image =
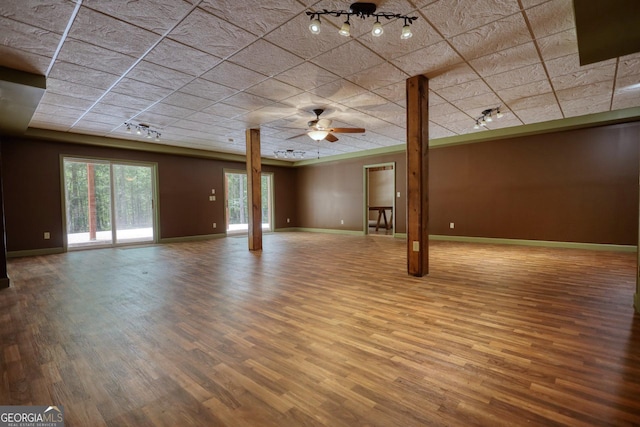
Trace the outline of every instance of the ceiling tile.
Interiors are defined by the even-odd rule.
[[[541,94],[515,100],[509,103],[509,107],[512,111],[517,112],[521,110],[526,110],[538,108],[543,108],[546,106],[550,107],[557,106],[557,102],[554,93],[547,93],[545,94]]]
[[[537,39],[561,32],[575,27],[575,22],[573,14],[573,9],[572,0],[552,0],[528,9],[525,12],[530,23],[535,37]]]
[[[234,0],[204,0],[199,7],[258,36],[262,36],[277,28],[285,23],[296,15],[300,13],[306,8],[295,0],[262,0],[259,2],[246,2]],[[300,15],[298,18],[303,19]]]
[[[406,79],[393,84],[375,89],[373,92],[378,95],[390,101],[405,105],[406,91]]]
[[[127,75],[128,78],[142,82],[153,82],[154,85],[174,90],[183,86],[193,80],[193,76],[148,62],[144,61],[140,61]]]
[[[616,68],[615,64],[601,66],[583,69],[564,75],[552,78],[552,83],[555,90],[559,90],[566,89],[571,87],[587,85],[604,81],[613,81],[616,74]]]
[[[264,40],[259,40],[246,48],[229,58],[231,62],[251,69],[268,76],[273,76],[298,65],[303,62],[303,59],[280,48]]]
[[[200,78],[199,78],[185,85],[179,90],[182,92],[208,99],[214,101],[220,101],[236,93],[238,90]]]
[[[550,93],[553,91],[550,84],[547,80],[539,80],[519,86],[497,91],[498,96],[508,105],[521,99],[526,98],[540,94]]]
[[[237,107],[223,102],[222,103],[218,103],[204,109],[201,111],[204,113],[215,115],[219,117],[232,118],[247,112],[248,111],[244,108]]]
[[[522,14],[518,13],[477,28],[476,28],[452,38],[450,42],[460,53],[464,57],[468,60],[480,57],[522,44],[531,40],[531,35]]]
[[[61,35],[50,31],[18,22],[7,19],[2,19],[2,30],[0,33],[0,45],[7,46],[12,46],[13,49],[24,51],[34,54],[51,58],[53,55],[61,38]]]
[[[380,64],[385,61],[381,57],[372,52],[357,41],[353,40],[348,43],[344,44],[314,58],[310,61],[334,73],[345,76],[351,75]]]
[[[91,69],[77,65],[58,61],[56,61],[49,75],[50,78],[62,80],[69,82],[100,89],[106,89],[113,85],[119,76],[101,71]]]
[[[452,49],[448,43],[443,41],[403,56],[397,58],[391,61],[395,65],[409,75],[412,76],[423,74],[430,78],[439,75],[438,71],[455,65],[463,62],[462,58]]]
[[[187,45],[221,58],[226,58],[245,47],[255,40],[255,36],[239,27],[218,18],[200,9],[196,9],[173,30],[169,35],[170,38]]]
[[[611,103],[611,96],[602,95],[602,96],[593,97],[588,99],[581,99],[565,100],[560,102],[564,117],[573,117],[604,112],[609,111]]]
[[[148,113],[161,115],[178,119],[184,118],[194,113],[194,109],[185,108],[172,105],[168,104],[164,102],[160,102],[153,105],[143,112]]]
[[[136,58],[116,52],[91,44],[72,39],[67,37],[57,57],[58,60],[114,74],[121,75],[125,73],[135,62]]]
[[[123,78],[113,88],[110,92],[134,96],[151,101],[158,101],[162,99],[172,92],[172,89],[162,87],[134,80],[127,78]]]
[[[513,87],[521,86],[528,83],[548,79],[543,65],[540,63],[536,63],[531,65],[511,70],[501,73],[486,77],[485,80],[493,90],[498,91]]]
[[[519,11],[519,6],[517,1],[509,0],[441,0],[422,9],[424,15],[446,38],[450,38],[454,36],[475,28],[483,26],[489,23],[506,17]]]
[[[340,79],[319,87],[311,91],[310,92],[323,98],[329,99],[333,101],[340,101],[365,92],[365,89],[346,80]]]
[[[469,97],[454,101],[451,103],[463,111],[468,111],[470,115],[475,116],[473,117],[479,116],[482,111],[488,108],[494,108],[501,105],[501,100],[492,92],[483,94],[475,96]]]
[[[578,53],[571,55],[546,61],[545,64],[551,78],[579,72],[594,68],[603,67],[609,65],[615,65],[617,59],[612,59],[607,61],[603,61],[593,64],[582,66],[580,66]]]
[[[635,75],[640,74],[640,53],[629,55],[620,58],[618,68],[617,77],[623,77],[631,75]]]
[[[361,72],[348,77],[348,80],[368,90],[374,90],[380,87],[387,86],[400,82],[404,82],[410,76],[389,63],[384,63],[376,67]]]
[[[636,107],[640,107],[640,75],[636,76],[632,76],[619,79],[616,83],[616,90],[613,99],[613,108],[619,109]]]
[[[473,80],[478,79],[479,77],[478,73],[474,70],[466,63],[459,63],[449,68],[442,70],[439,74],[431,76],[429,80],[429,88],[432,90],[437,90],[446,87],[458,85]]]
[[[260,96],[275,102],[300,94],[303,90],[274,79],[269,79],[247,89],[247,93]]]
[[[159,130],[163,132],[167,128],[174,123],[177,119],[167,116],[155,113],[148,111],[146,111],[139,114],[131,120],[140,123],[144,123],[148,125],[153,129]]]
[[[443,138],[456,135],[455,133],[439,125],[434,123],[430,123],[429,126],[429,140],[437,139],[439,138]]]
[[[515,68],[520,68],[540,62],[537,51],[533,42],[529,42],[521,45],[475,59],[470,61],[471,66],[482,76],[485,77],[509,71]]]
[[[70,0],[23,0],[19,1],[6,1],[0,2],[0,16],[32,26],[62,34],[64,31],[75,7],[75,2]],[[6,28],[4,22],[2,26]]]
[[[244,92],[238,93],[226,99],[225,99],[224,103],[230,105],[245,109],[249,111],[250,110],[264,107],[273,103],[273,101],[267,99],[259,96],[254,95]]]
[[[613,81],[605,81],[588,85],[573,87],[556,91],[557,98],[561,102],[571,100],[587,98],[595,98],[600,96],[604,96],[610,99],[613,94]]]
[[[147,54],[144,59],[149,62],[179,71],[194,76],[199,76],[212,68],[216,65],[221,62],[220,58],[189,47],[169,39],[164,39]]]
[[[82,7],[76,16],[68,34],[71,38],[106,48],[113,51],[136,57],[140,56],[150,48],[158,39],[158,35],[151,32],[84,7]]]
[[[84,113],[85,109],[83,108],[77,108],[72,104],[69,106],[63,105],[59,102],[63,99],[60,97],[55,97],[53,100],[50,96],[47,103],[41,102],[36,110],[36,114],[58,116],[62,118],[67,118],[71,120],[65,122],[70,126]]]
[[[556,58],[578,53],[577,39],[575,29],[571,29],[549,36],[538,39],[537,42],[544,60],[550,60]]]
[[[150,107],[154,102],[139,97],[123,94],[113,92],[109,92],[103,97],[98,105],[107,104],[113,106],[124,107],[137,113]]]
[[[86,99],[94,102],[104,94],[104,90],[92,87],[74,83],[54,78],[48,78],[46,82],[47,87],[46,91],[47,93],[67,95],[72,94],[73,97]]]
[[[118,19],[159,34],[163,34],[177,23],[193,7],[189,2],[181,0],[147,0],[125,1],[83,0],[82,5],[87,8],[102,12]]]
[[[225,61],[220,64],[210,71],[200,76],[204,79],[236,89],[243,90],[256,84],[266,79],[268,77],[264,75],[238,65]]]
[[[316,65],[309,62],[305,62],[301,64],[283,72],[277,75],[276,78],[278,80],[299,88],[303,90],[310,90],[316,87],[329,83],[338,79],[338,76]]]
[[[208,99],[182,92],[183,91],[179,91],[173,93],[167,97],[162,100],[162,102],[167,104],[196,111],[198,111],[209,106],[213,104],[213,101]]]
[[[481,79],[474,80],[440,89],[436,91],[437,94],[448,101],[453,101],[475,96],[491,92],[491,90],[487,84]]]

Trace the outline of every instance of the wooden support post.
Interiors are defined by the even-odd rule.
[[[0,288],[8,288],[10,285],[10,279],[8,275],[7,266],[6,235],[5,226],[4,200],[4,196],[2,178],[2,143],[0,140]]]
[[[407,218],[407,235],[408,273],[414,276],[421,277],[429,273],[429,232],[428,228],[429,210],[428,183],[429,163],[428,152],[429,146],[428,123],[428,79],[424,76],[420,75],[409,78],[406,82],[407,116]]]
[[[639,211],[639,216],[638,220],[639,224],[639,228],[637,246],[638,250],[637,251],[637,263],[636,268],[637,266],[636,285],[636,291],[634,295],[634,305],[636,313],[640,314],[640,209]],[[640,195],[640,175],[639,178],[639,186],[638,190]],[[640,141],[640,134],[638,140]],[[639,160],[640,163],[640,157]]]
[[[247,178],[247,196],[249,207],[248,229],[249,247],[249,251],[255,251],[262,250],[262,221],[261,190],[261,162],[260,139],[260,129],[247,129],[246,134],[247,152],[246,156]]]

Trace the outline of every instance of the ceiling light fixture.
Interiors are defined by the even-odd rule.
[[[275,158],[285,158],[300,159],[304,158],[305,153],[306,152],[298,150],[289,149],[285,150],[278,150],[274,151]]]
[[[307,135],[311,138],[316,141],[320,141],[326,138],[327,136],[330,132],[327,130],[312,130],[307,132]]]
[[[479,129],[482,127],[486,127],[488,123],[493,121],[493,116],[495,113],[495,117],[499,119],[503,117],[503,113],[500,112],[500,107],[495,107],[497,108],[492,108],[482,111],[481,115],[475,119],[475,124],[473,128],[475,129]]]
[[[382,25],[379,21],[380,18],[386,18],[387,20],[396,19],[403,19],[404,23],[401,34],[401,39],[409,39],[412,35],[410,24],[419,17],[415,16],[409,16],[395,13],[383,12],[376,13],[376,5],[373,3],[367,3],[357,2],[350,5],[350,10],[329,10],[325,9],[320,12],[315,12],[307,11],[306,14],[310,16],[311,22],[309,26],[310,31],[314,34],[320,33],[320,15],[326,15],[338,17],[345,15],[348,17],[339,30],[339,35],[350,36],[350,23],[349,18],[354,15],[363,19],[370,17],[375,17],[376,19],[371,32],[373,36],[378,37],[384,33]]]
[[[149,125],[142,123],[136,124],[129,122],[125,122],[124,124],[126,127],[126,132],[130,134],[133,127],[136,131],[136,135],[142,135],[143,131],[146,135],[146,138],[150,139],[154,138],[156,142],[160,141],[161,132],[151,129]]]

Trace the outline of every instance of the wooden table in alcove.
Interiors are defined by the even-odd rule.
[[[384,219],[384,224],[386,229],[389,230],[392,224],[393,212],[393,206],[369,206],[369,211],[378,211],[378,217],[376,225],[376,231],[380,230],[379,229],[381,219]],[[390,216],[387,221],[386,210],[390,210]]]

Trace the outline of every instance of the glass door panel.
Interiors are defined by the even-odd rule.
[[[247,182],[247,174],[244,172],[225,172],[225,179],[226,220],[226,233],[248,232],[248,205]],[[273,198],[272,193],[272,174],[262,174],[261,179],[262,229],[272,231],[272,202]]]
[[[67,230],[67,241],[68,247],[102,246],[112,244],[113,240],[112,232],[111,209],[110,165],[106,163],[69,160],[65,158],[64,165],[65,199]]]
[[[113,167],[116,243],[152,242],[154,238],[153,227],[153,170],[151,166],[128,165],[114,164]]]

